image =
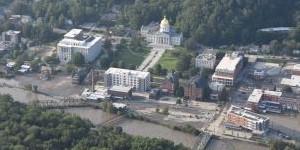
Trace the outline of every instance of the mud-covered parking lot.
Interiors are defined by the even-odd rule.
[[[13,79],[17,81],[22,85],[26,85],[30,84],[37,85],[38,87],[38,91],[45,93],[47,93],[47,95],[56,96],[66,96],[79,95],[83,89],[85,87],[84,86],[72,84],[71,76],[69,75],[65,75],[61,74],[53,76],[54,77],[50,80],[45,81],[40,79],[38,73],[32,73],[23,75],[18,75]]]

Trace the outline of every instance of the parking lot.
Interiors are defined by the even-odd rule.
[[[167,98],[165,97],[159,100],[134,100],[128,101],[126,102],[130,108],[134,110],[140,114],[155,121],[160,122],[167,125],[177,125],[175,126],[189,124],[195,127],[196,128],[200,129],[207,126],[209,123],[213,121],[215,117],[219,112],[219,108],[216,103],[198,102],[192,102],[188,103],[188,106],[182,105],[184,104],[178,105],[176,103],[176,98],[171,98],[173,97]],[[168,115],[156,112],[157,107],[158,108],[162,111],[165,107],[169,107]]]
[[[26,85],[30,84],[37,85],[38,87],[38,91],[43,93],[47,93],[47,95],[56,96],[66,96],[66,97],[74,95],[79,95],[83,89],[85,87],[83,86],[71,84],[71,76],[69,75],[61,75],[63,74],[52,76],[54,77],[50,80],[46,81],[40,79],[38,73],[31,73],[29,74],[21,75],[17,75],[14,80],[18,81],[21,85]]]

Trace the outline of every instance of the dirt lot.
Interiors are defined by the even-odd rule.
[[[234,140],[224,139],[212,139],[208,145],[207,144],[206,150],[268,150],[269,148],[264,146],[258,145],[251,143]]]
[[[168,101],[162,100],[139,100],[137,101],[129,101],[127,102],[130,108],[147,117],[153,120],[169,125],[177,125],[175,126],[189,124],[199,129],[200,129],[207,126],[214,118],[217,112],[217,108],[216,104],[212,103],[203,103],[205,102],[199,103],[195,103],[197,102],[191,103],[187,106],[180,105],[176,105],[175,101],[169,100]],[[156,108],[159,108],[161,113],[165,107],[169,107],[169,114],[167,115],[160,113],[156,112]],[[202,106],[207,106],[205,107]]]
[[[36,73],[32,74],[20,75],[16,76],[15,80],[21,82],[19,83],[23,85],[32,84],[37,85],[40,92],[46,93],[52,96],[64,96],[79,95],[82,90],[84,86],[74,85],[71,82],[71,76],[61,75],[55,75],[54,78],[48,81],[44,81],[39,78],[39,74]]]

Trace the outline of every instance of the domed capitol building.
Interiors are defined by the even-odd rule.
[[[168,46],[181,45],[183,38],[183,37],[182,33],[176,33],[176,30],[171,26],[170,25],[168,19],[165,17],[164,17],[160,24],[156,23],[152,23],[147,26],[142,26],[141,29],[141,35],[146,38],[147,41],[151,43],[151,45],[166,46]]]

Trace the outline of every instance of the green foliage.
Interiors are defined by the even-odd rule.
[[[270,150],[300,150],[300,147],[296,147],[296,145],[289,143],[288,143],[281,141],[271,141],[270,146]]]
[[[0,95],[0,120],[1,118],[0,127],[0,149],[44,149],[67,150],[71,149],[78,150],[88,149],[115,150],[185,150],[187,149],[180,145],[176,146],[172,142],[161,139],[154,139],[138,137],[133,137],[123,133],[121,127],[103,127],[96,130],[92,130],[93,125],[89,121],[80,119],[79,117],[73,115],[69,115],[53,111],[47,111],[34,107],[30,107],[13,101],[11,97],[7,95]]]
[[[72,56],[71,60],[72,64],[73,64],[77,66],[81,66],[85,63],[85,59],[83,55],[79,52],[77,52],[73,55]]]
[[[116,45],[116,51],[105,51],[103,55],[101,56],[100,60],[100,64],[104,65],[104,67],[107,66],[112,66],[120,68],[134,69],[139,65],[142,63],[146,56],[149,52],[149,48],[145,46],[148,43],[141,38],[134,38],[129,42],[123,39],[121,40],[120,44]],[[101,57],[102,59],[102,64],[101,61]]]
[[[138,1],[132,5],[128,6],[125,10],[126,16],[121,19],[127,20],[128,25],[138,30],[142,25],[146,25],[153,21],[159,21],[165,15],[167,15],[172,25],[175,24],[179,31],[183,32],[184,36],[188,38],[184,44],[187,49],[195,49],[196,42],[200,42],[207,45],[240,44],[261,41],[258,30],[259,29],[267,27],[290,26],[295,26],[296,23],[300,21],[299,12],[299,2],[294,0],[288,0],[284,1],[280,0],[263,0],[265,1],[257,0],[246,1],[236,0],[214,0],[210,1],[204,0],[180,0],[176,1],[170,0],[163,0],[151,1],[147,0],[143,1]],[[272,36],[271,40],[276,36]]]
[[[187,55],[181,55],[178,62],[177,62],[176,66],[176,70],[181,72],[184,71],[185,71],[190,68],[191,62],[191,56]]]
[[[199,130],[192,126],[188,124],[187,125],[181,126],[174,126],[173,129],[176,130],[192,134],[196,136],[200,134],[201,132]]]
[[[176,87],[175,90],[175,96],[178,97],[184,97],[184,88],[180,86],[178,87]]]
[[[162,114],[167,115],[169,114],[169,107],[167,106],[162,109]]]
[[[177,98],[176,103],[177,104],[182,104],[182,100],[179,98]]]

